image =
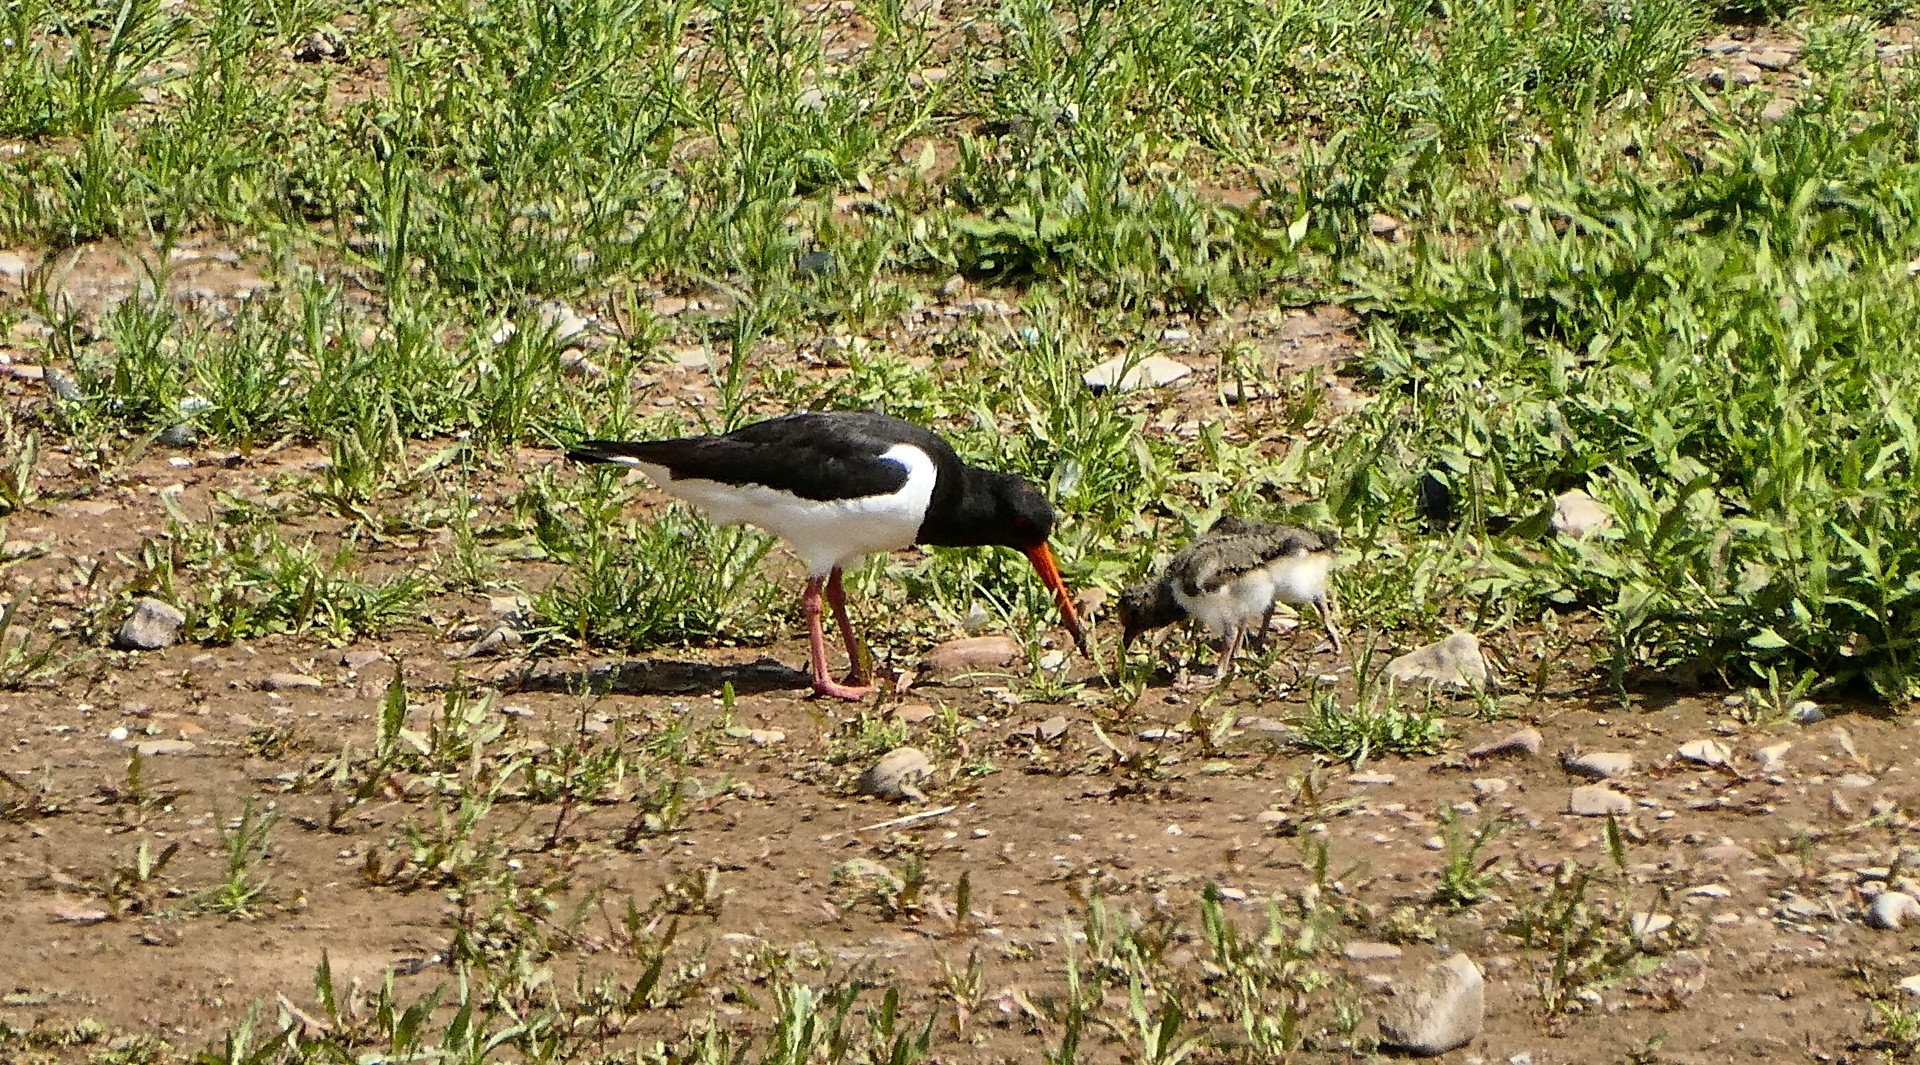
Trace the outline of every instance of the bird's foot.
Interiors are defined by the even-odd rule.
[[[849,701],[859,701],[876,691],[872,684],[844,684],[829,678],[816,678],[813,682],[813,689],[816,697],[831,697]]]

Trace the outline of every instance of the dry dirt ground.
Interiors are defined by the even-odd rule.
[[[1288,912],[1338,899],[1325,976],[1366,1011],[1388,981],[1455,949],[1478,959],[1488,976],[1486,1031],[1448,1061],[1873,1061],[1872,1006],[1920,968],[1911,931],[1870,930],[1864,910],[1911,857],[1905,828],[1920,777],[1911,718],[1833,707],[1814,725],[1745,726],[1717,695],[1623,706],[1582,670],[1568,669],[1543,694],[1451,703],[1450,737],[1438,756],[1327,766],[1289,749],[1276,725],[1305,711],[1299,696],[1243,680],[1209,703],[1160,675],[1129,718],[1089,698],[1049,702],[1020,675],[931,680],[862,708],[805,700],[796,627],[770,646],[672,648],[627,659],[542,653],[451,660],[488,601],[440,599],[390,640],[342,648],[304,637],[134,653],[97,649],[54,685],[1,694],[0,1024],[52,1034],[97,1025],[101,1042],[42,1054],[78,1060],[114,1039],[146,1032],[188,1052],[214,1042],[256,1002],[317,1014],[312,975],[324,952],[340,987],[376,988],[390,971],[403,1001],[450,982],[455,937],[538,938],[562,988],[579,972],[636,974],[628,902],[654,930],[679,913],[672,966],[690,980],[683,1002],[635,1020],[632,1039],[674,1038],[705,1017],[764,1024],[749,990],[763,952],[791,952],[827,973],[863,972],[904,989],[917,1012],[940,1010],[934,1054],[939,1061],[1030,1060],[1052,1035],[1030,1004],[1056,991],[1091,895],[1167,934],[1165,962],[1204,969],[1199,893],[1217,884],[1231,920],[1259,930],[1271,899]],[[469,842],[552,902],[518,932],[498,922],[498,887],[453,886],[403,859],[453,811],[424,774],[392,773],[350,807],[359,777],[335,774],[343,751],[367,755],[396,664],[413,692],[408,727],[429,734],[447,691],[466,691],[497,752],[546,753],[565,747],[683,752],[686,809],[649,826],[646,780],[582,810],[530,799],[500,802]],[[69,479],[51,448],[42,504],[9,522],[7,580],[56,608],[85,609],[95,563],[111,577],[166,527],[163,492],[198,517],[219,490],[258,498],[319,461],[304,451],[152,453],[100,483]],[[1586,982],[1555,977],[1553,950],[1524,946],[1509,922],[1547,894],[1567,861],[1595,872],[1593,910],[1616,931],[1634,921],[1650,953]],[[1558,756],[1571,749],[1625,753],[1624,878],[1613,868],[1602,820],[1568,813],[1573,777]],[[1462,910],[1430,903],[1447,858],[1438,814],[1450,807],[1468,829],[1495,817],[1509,827],[1484,849],[1493,898]],[[278,816],[256,874],[267,888],[237,916],[212,903],[229,867],[223,843],[249,802]],[[896,741],[934,755],[924,800],[893,804],[855,794],[856,775]],[[1301,637],[1278,656],[1288,675],[1333,675],[1351,693],[1354,664]],[[920,896],[860,888],[857,859],[902,869],[925,859]],[[1471,759],[1469,750],[1529,726],[1545,738],[1539,753]],[[1723,744],[1727,765],[1699,765],[1676,754],[1697,739]],[[1546,1016],[1541,993],[1557,980],[1577,997],[1566,1015]],[[128,870],[176,843],[173,861],[145,882]],[[35,403],[39,382],[15,380],[11,402]],[[1117,1057],[1118,1043],[1089,1037],[1083,1054]],[[964,873],[971,912],[953,913]],[[150,751],[130,778],[131,748]]]

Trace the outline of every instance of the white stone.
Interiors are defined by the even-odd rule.
[[[1920,902],[1911,895],[1898,891],[1885,891],[1874,898],[1866,916],[1866,922],[1870,927],[1883,930],[1898,930],[1920,910]]]
[[[1683,760],[1710,767],[1719,767],[1728,765],[1731,760],[1731,752],[1725,745],[1717,741],[1704,739],[1688,742],[1679,748],[1676,755]]]
[[[1399,656],[1388,663],[1388,673],[1396,683],[1404,685],[1435,684],[1478,689],[1487,685],[1488,669],[1477,640],[1471,633],[1458,632],[1442,640]]]
[[[1113,390],[1130,391],[1145,387],[1161,387],[1188,376],[1193,370],[1176,360],[1158,354],[1136,359],[1124,354],[1106,360],[1085,373],[1083,379],[1088,387],[1097,391]]]
[[[172,646],[186,619],[178,609],[162,601],[149,598],[141,598],[135,602],[134,611],[121,626],[115,637],[115,646],[126,650],[157,650]]]
[[[1603,785],[1589,785],[1573,789],[1569,797],[1568,812],[1580,816],[1626,816],[1633,811],[1633,802],[1630,797]]]
[[[1593,497],[1583,490],[1575,489],[1556,496],[1554,500],[1555,508],[1550,524],[1556,532],[1578,539],[1609,527],[1613,524],[1613,518]]]
[[[1465,1045],[1481,1034],[1485,1016],[1484,984],[1480,968],[1464,954],[1456,954],[1422,972],[1402,991],[1382,1006],[1378,1020],[1383,1043],[1417,1056],[1432,1057]]]
[[[1588,752],[1567,759],[1563,764],[1570,773],[1595,779],[1617,779],[1629,775],[1633,764],[1632,755],[1622,752]]]

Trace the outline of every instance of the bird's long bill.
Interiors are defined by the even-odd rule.
[[[1069,593],[1059,573],[1053,556],[1048,545],[1043,542],[1038,545],[1023,551],[1043,582],[1054,594],[1066,627],[1073,637],[1077,647],[1084,656],[1091,657],[1084,627],[1076,611]]]

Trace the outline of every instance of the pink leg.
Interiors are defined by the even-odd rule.
[[[814,577],[809,580],[803,592],[801,607],[808,629],[810,646],[813,688],[816,694],[854,701],[860,700],[872,690],[867,687],[850,687],[834,681],[827,661],[822,620],[821,592],[827,578]]]
[[[1241,642],[1244,629],[1235,626],[1224,639],[1220,657],[1216,667],[1216,683],[1225,683],[1236,671],[1235,659]]]
[[[831,572],[825,587],[825,594],[833,609],[837,624],[842,634],[850,662],[849,684],[865,685],[870,679],[864,667],[860,647],[846,610],[841,568],[835,567]]]

